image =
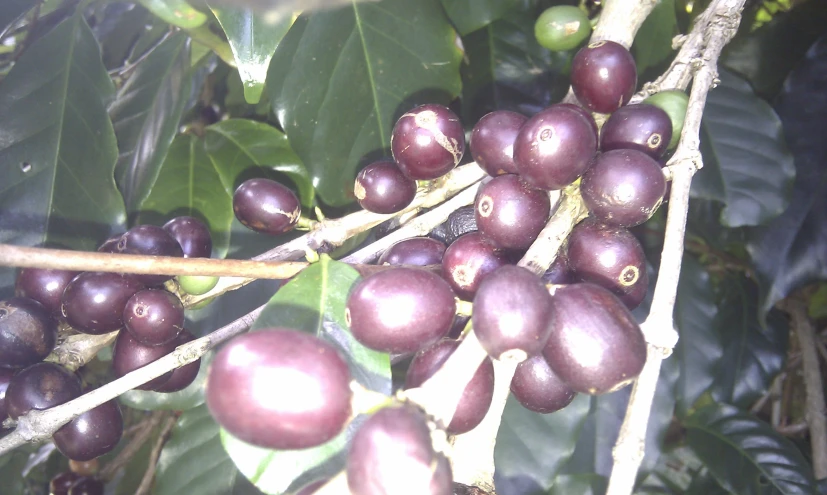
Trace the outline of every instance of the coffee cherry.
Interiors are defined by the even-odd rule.
[[[464,390],[452,419],[447,428],[448,434],[457,435],[470,431],[482,421],[490,406],[494,390],[494,369],[490,358],[486,358]],[[459,345],[458,341],[450,339],[444,339],[418,352],[410,363],[405,380],[405,389],[419,387],[435,374],[455,351]]]
[[[138,225],[125,233],[119,240],[117,247],[121,254],[127,254],[155,256],[183,257],[183,251],[177,240],[162,228],[152,225]],[[132,275],[141,283],[148,285],[159,285],[172,278],[172,275]]]
[[[196,218],[189,216],[179,216],[168,221],[163,227],[179,244],[183,252],[184,258],[210,258],[212,251],[212,242],[210,230],[205,224]]]
[[[443,276],[454,290],[462,299],[471,300],[476,292],[480,284],[488,274],[500,267],[507,265],[511,261],[507,253],[488,244],[479,232],[472,232],[459,238],[448,247],[443,257],[442,268]]]
[[[531,357],[517,366],[510,387],[511,392],[521,405],[527,409],[542,414],[552,413],[562,409],[572,402],[577,394],[558,377],[550,367],[543,355],[539,354]]]
[[[388,159],[372,163],[360,171],[356,178],[354,188],[354,194],[361,207],[368,211],[383,214],[395,213],[407,207],[415,197],[417,187],[415,181],[405,176],[396,164]]]
[[[593,219],[586,219],[576,226],[569,235],[567,248],[568,266],[579,281],[595,283],[612,292],[632,310],[643,301],[641,295],[645,296],[648,280],[645,255],[642,246],[635,236],[625,228],[607,225]]]
[[[84,272],[77,276],[65,289],[62,300],[62,312],[63,316],[69,324],[80,332],[97,335],[117,330],[123,326],[123,312],[127,302],[135,293],[145,287],[131,275],[97,272]]]
[[[354,337],[364,345],[372,349],[390,353],[414,352],[437,341],[448,334],[457,308],[454,295],[449,285],[437,275],[429,271],[412,268],[393,268],[372,275],[364,279],[355,286],[348,297],[345,315]]]
[[[121,233],[110,237],[99,246],[97,250],[98,252],[107,253],[119,253],[118,244],[123,234]]]
[[[53,436],[54,443],[60,452],[69,459],[83,461],[94,459],[113,450],[120,440],[123,432],[123,419],[120,408],[116,400],[111,400],[83,413],[56,431]]]
[[[549,268],[541,277],[544,282],[550,284],[561,285],[570,284],[576,282],[577,280],[568,265],[568,261],[566,256],[565,249],[560,249],[557,256]]]
[[[656,159],[660,158],[666,150],[672,135],[672,126],[670,118],[665,111],[653,105],[643,104],[625,106],[615,111],[604,124],[601,135],[601,151],[609,151],[615,149],[633,149],[643,152]]]
[[[57,323],[45,307],[35,300],[23,297],[14,297],[4,301],[0,301],[0,367],[21,368],[32,365],[45,359],[54,348],[57,336]]]
[[[481,345],[493,359],[502,359],[506,353],[521,361],[542,351],[550,330],[550,296],[540,278],[524,268],[515,266],[504,266],[491,273],[482,283],[474,299],[472,320],[474,331]]]
[[[94,478],[88,477],[82,477],[73,484],[68,491],[68,495],[104,495],[104,486],[102,482]]]
[[[637,84],[637,71],[634,59],[627,49],[621,45],[612,41],[603,40],[592,43],[578,51],[572,61],[571,74],[572,88],[580,103],[592,111],[602,113],[611,113],[630,101]]]
[[[465,141],[463,127],[457,115],[445,106],[434,104],[427,104],[416,107],[400,117],[393,129],[391,139],[391,148],[394,159],[404,174],[415,180],[427,180],[442,176],[459,164],[465,149]]]
[[[327,442],[341,432],[351,415],[350,373],[346,362],[332,345],[308,334],[283,328],[276,328],[257,331],[236,337],[215,356],[207,378],[206,397],[208,408],[219,424],[233,435],[246,442],[269,449],[304,449]]]
[[[501,110],[488,113],[480,119],[472,131],[469,145],[472,156],[476,163],[491,176],[495,176],[503,174],[517,174],[518,170],[513,158],[513,146],[520,129],[526,121],[527,117],[512,111]]]
[[[58,474],[50,481],[49,490],[50,495],[68,495],[68,492],[72,484],[79,480],[82,476],[71,471],[67,471]]]
[[[446,477],[443,469],[438,466],[443,463],[432,447],[429,427],[423,413],[411,406],[400,405],[383,408],[369,417],[354,435],[346,461],[346,470],[349,489],[353,495],[381,495],[398,494],[449,495],[453,493],[451,476]],[[435,475],[443,471],[438,478],[438,483],[434,483]]]
[[[580,9],[574,6],[559,5],[546,9],[538,18],[535,25],[535,37],[540,45],[552,51],[565,51],[574,49],[589,37],[591,33],[591,26],[588,16]]]
[[[176,338],[183,329],[184,321],[184,307],[178,297],[162,289],[148,289],[139,291],[128,300],[123,311],[123,319],[125,327],[139,343],[149,346],[162,345],[170,342]]]
[[[498,248],[519,250],[526,249],[532,244],[546,224],[550,210],[550,200],[547,192],[527,186],[517,175],[508,174],[496,177],[481,187],[475,202],[476,220],[480,232],[488,242]]]
[[[600,154],[596,157],[592,166],[584,176],[581,183],[581,193],[584,201],[592,215],[606,223],[626,227],[636,226],[651,218],[661,203],[664,196],[666,184],[660,165],[653,159],[644,153],[634,150],[614,150]]]
[[[550,334],[543,353],[554,373],[575,391],[595,395],[618,390],[626,385],[639,375],[646,360],[647,348],[642,332],[629,311],[610,291],[586,282],[567,286],[557,287],[551,298],[552,325]]]
[[[447,245],[450,245],[460,237],[468,233],[475,232],[478,230],[475,218],[475,209],[473,205],[468,205],[459,208],[450,214],[445,222],[432,230],[429,236],[442,242]]]
[[[69,467],[71,471],[81,476],[94,476],[99,472],[100,468],[100,464],[98,460],[94,459],[87,461],[80,461],[69,459]]]
[[[195,361],[173,370],[171,377],[164,383],[153,390],[162,393],[167,393],[176,392],[184,389],[194,382],[200,369],[201,361],[201,357]],[[174,343],[176,348],[180,346],[195,340],[195,336],[185,329],[178,335]]]
[[[62,316],[60,307],[63,293],[66,287],[79,272],[70,271],[33,268],[23,268],[18,275],[15,284],[15,295],[19,297],[25,297],[33,299],[43,305],[56,319]]]
[[[600,131],[594,118],[591,112],[579,105],[571,103],[559,103],[555,105],[562,108],[567,108],[576,112],[589,122],[595,134],[595,136],[599,136]]]
[[[6,394],[8,386],[14,374],[14,370],[0,368],[0,424],[8,417],[8,410],[6,402]],[[0,431],[2,431],[1,427]]]
[[[416,237],[399,241],[388,248],[378,260],[378,264],[383,265],[399,265],[424,266],[440,264],[447,246],[438,240],[425,237]]]
[[[597,149],[597,136],[591,123],[583,116],[581,111],[573,109],[568,106],[553,105],[529,119],[521,129],[514,143],[514,160],[521,176],[527,183],[535,187],[550,190],[560,189],[572,183],[586,171]]]
[[[665,111],[669,116],[672,126],[672,136],[668,144],[667,149],[674,149],[677,145],[683,128],[688,102],[688,97],[685,92],[678,90],[667,90],[652,95],[645,99],[642,103],[653,105],[658,107]]]
[[[16,419],[32,410],[44,410],[64,403],[79,397],[81,393],[81,384],[76,375],[60,365],[48,362],[40,362],[24,369],[13,376],[6,391],[6,405],[10,418]]]
[[[207,293],[213,289],[218,283],[220,277],[208,276],[201,276],[193,275],[191,276],[178,276],[177,279],[180,289],[186,293],[192,295],[202,295]]]
[[[233,209],[236,217],[243,225],[252,230],[261,233],[276,235],[291,231],[296,226],[301,214],[301,205],[295,193],[280,183],[267,179],[250,179],[241,184],[234,193],[233,200]]]
[[[149,346],[142,344],[127,331],[121,331],[118,335],[112,350],[112,368],[115,378],[119,378],[165,356],[173,351],[176,346],[175,341],[157,346]],[[166,383],[171,377],[174,372],[170,371],[136,388],[140,390],[152,390]]]

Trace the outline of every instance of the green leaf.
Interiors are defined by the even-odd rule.
[[[134,49],[145,44],[139,40],[144,37],[155,37],[157,30],[155,24],[162,24],[169,26],[140,5],[114,2],[97,5],[98,14],[92,30],[101,48],[103,63],[109,71],[125,67]],[[170,35],[168,28],[164,34]]]
[[[786,494],[815,494],[815,483],[811,474],[811,468],[803,456],[793,443],[778,433],[766,423],[729,405],[713,404],[697,411],[686,419],[684,426],[687,430],[687,442],[720,484],[730,492],[740,495],[777,493]]]
[[[274,110],[294,149],[308,168],[322,200],[333,207],[353,202],[352,185],[358,167],[379,156],[387,156],[392,128],[397,117],[418,103],[448,103],[460,92],[459,64],[462,55],[456,43],[456,34],[447,19],[438,0],[385,0],[380,2],[358,3],[337,10],[316,12],[296,30],[296,36],[287,35],[277,50],[270,67],[267,86]]]
[[[117,152],[115,136],[103,102],[114,94],[114,87],[102,64],[97,43],[82,16],[78,14],[67,19],[31,46],[16,63],[0,86],[0,225],[0,242],[28,246],[44,244],[59,245],[81,250],[94,250],[98,242],[124,229],[126,217],[122,198],[115,185],[113,173]],[[3,270],[4,275],[10,275],[11,270]]]
[[[520,4],[520,0],[441,0],[447,14],[461,36],[463,36],[487,25],[496,20],[500,19],[507,12]]]
[[[686,495],[687,490],[697,476],[697,472],[704,466],[691,449],[682,445],[662,454],[653,470],[638,486],[635,493],[639,495]]]
[[[109,108],[119,146],[119,157],[115,174],[129,214],[135,213],[150,194],[157,180],[162,164],[178,128],[184,105],[190,93],[190,75],[189,70],[190,44],[189,39],[184,33],[178,33],[164,41],[139,63],[127,81],[119,90],[115,100]]]
[[[808,305],[808,314],[810,318],[815,319],[827,318],[827,284],[821,284],[815,293],[810,298]]]
[[[672,39],[678,32],[674,0],[660,0],[644,22],[637,34],[631,49],[637,65],[638,74],[643,74],[647,69],[664,61],[673,54]]]
[[[270,61],[277,47],[293,22],[292,16],[280,17],[272,20],[266,15],[245,7],[210,7],[226,34],[243,83],[245,100],[250,104],[258,104],[263,90]]]
[[[185,29],[195,28],[203,24],[207,19],[206,15],[193,8],[184,0],[138,0],[139,3],[166,22]]]
[[[4,35],[6,30],[14,23],[30,10],[35,5],[29,0],[4,0],[0,6],[0,35]]]
[[[186,411],[203,404],[205,400],[204,391],[209,364],[213,353],[209,353],[201,358],[201,364],[198,374],[192,384],[180,391],[169,393],[163,393],[133,389],[123,394],[118,398],[122,404],[134,409],[145,410],[163,410]]]
[[[605,477],[594,474],[577,474],[573,475],[558,475],[554,480],[554,484],[547,495],[598,495],[605,494],[607,487],[608,481]]]
[[[0,457],[0,477],[3,481],[3,491],[4,495],[23,495],[27,493],[27,481],[21,474],[28,461],[29,453],[22,450],[15,450]]]
[[[696,176],[692,186],[692,196],[719,201],[726,205],[721,214],[721,224],[730,227],[752,226],[764,224],[781,214],[789,204],[794,176],[793,158],[786,146],[780,120],[768,104],[756,96],[747,82],[728,71],[720,70],[719,75],[721,82],[708,96],[703,118],[701,145],[705,166]]]

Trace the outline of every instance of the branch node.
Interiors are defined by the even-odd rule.
[[[660,353],[664,359],[670,356],[679,339],[679,334],[674,328],[674,324],[671,319],[655,318],[649,318],[640,326],[646,342]]]
[[[686,41],[688,37],[687,35],[678,35],[674,37],[673,36],[672,42],[672,46],[671,44],[673,50],[677,50],[681,48],[684,44]]]

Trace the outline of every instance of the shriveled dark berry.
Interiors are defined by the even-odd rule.
[[[241,184],[234,193],[233,200],[233,208],[236,218],[246,227],[256,232],[276,235],[290,231],[296,226],[301,214],[301,204],[293,191],[278,182],[267,179],[250,179]]]
[[[211,234],[208,226],[196,218],[189,216],[179,216],[168,221],[163,227],[179,244],[183,252],[184,258],[210,258],[212,251],[212,243]]]
[[[63,293],[66,287],[79,273],[74,271],[31,268],[24,268],[18,274],[15,285],[15,296],[26,297],[35,300],[44,306],[54,317],[58,318],[62,316],[60,307]]]
[[[452,419],[447,428],[448,434],[457,435],[470,431],[482,421],[490,406],[494,390],[494,369],[490,358],[486,358],[464,390]],[[454,352],[459,345],[459,341],[448,339],[444,339],[418,352],[410,363],[405,380],[405,389],[419,387],[435,374]]]
[[[118,335],[112,350],[112,368],[115,378],[119,378],[165,356],[173,351],[176,346],[175,341],[157,346],[149,346],[142,344],[133,337],[130,332],[121,331]],[[171,377],[174,372],[170,371],[136,388],[142,390],[152,390],[166,383]]]
[[[44,360],[55,347],[57,335],[57,322],[45,307],[35,300],[24,297],[14,297],[4,301],[0,301],[0,367],[22,368]]]
[[[74,328],[84,333],[98,335],[120,329],[123,325],[123,312],[127,302],[135,293],[145,287],[132,276],[113,273],[93,272],[84,272],[77,276],[65,289],[62,300],[62,313],[67,322]]]
[[[604,152],[596,157],[592,166],[583,177],[581,184],[581,193],[584,201],[592,215],[606,223],[627,227],[636,226],[651,218],[663,200],[666,184],[660,165],[649,156],[639,151],[623,149]]]
[[[643,152],[656,159],[660,158],[666,150],[672,135],[672,125],[669,115],[657,106],[646,104],[624,106],[615,111],[603,125],[601,136],[601,151],[607,151],[618,149],[633,149]]]
[[[56,431],[53,436],[54,443],[60,452],[70,459],[80,461],[86,461],[96,458],[113,450],[120,440],[123,432],[123,419],[120,408],[116,400],[111,400],[83,413]]]
[[[392,160],[383,160],[372,163],[360,171],[356,178],[354,188],[354,194],[361,207],[368,211],[383,214],[388,214],[400,211],[409,205],[416,195],[416,181],[404,175],[398,166]]]
[[[447,220],[431,231],[429,236],[442,242],[447,245],[451,244],[460,237],[468,233],[477,231],[478,230],[475,218],[475,209],[473,205],[468,205],[457,209],[449,215]]]
[[[572,89],[580,102],[591,111],[602,113],[611,113],[629,102],[635,90],[637,83],[637,72],[635,60],[626,48],[614,41],[602,40],[590,44],[578,51],[572,61],[571,74]]]
[[[378,260],[378,264],[383,265],[400,265],[423,266],[433,265],[441,263],[446,247],[443,243],[435,239],[424,237],[416,237],[402,240],[394,244],[386,250]]]
[[[256,331],[236,337],[217,354],[211,364],[206,387],[206,399],[209,410],[218,423],[233,435],[244,441],[261,447],[280,450],[309,448],[326,442],[340,433],[350,418],[351,408],[350,373],[346,362],[331,344],[303,332],[281,328]]]
[[[6,391],[6,405],[10,418],[16,419],[32,410],[44,410],[72,400],[80,396],[81,392],[81,383],[77,376],[62,366],[49,362],[40,362],[22,370],[13,376]]]
[[[194,382],[200,370],[201,362],[201,357],[195,361],[173,370],[171,377],[163,384],[155,388],[154,391],[164,393],[176,392],[184,389]],[[195,336],[185,329],[178,335],[174,343],[176,348],[189,342],[195,340]]]
[[[516,175],[509,174],[496,177],[481,187],[475,202],[476,220],[480,232],[487,241],[498,248],[519,250],[526,249],[532,244],[546,224],[550,210],[550,200],[547,192],[527,185]]]
[[[416,180],[434,179],[445,174],[459,164],[465,149],[465,140],[463,127],[457,115],[445,106],[434,104],[426,104],[414,108],[400,117],[393,128],[391,139],[391,149],[396,162],[405,175]]]
[[[489,113],[481,118],[472,131],[469,145],[472,156],[476,163],[491,176],[495,176],[503,174],[514,174],[519,173],[513,158],[513,146],[520,129],[528,118],[523,115],[512,111],[501,110]]]
[[[49,486],[49,495],[68,495],[68,491],[72,485],[82,477],[78,474],[71,471],[67,471],[58,474],[51,479]]]
[[[447,248],[442,260],[442,271],[444,277],[459,296],[466,300],[471,300],[485,277],[498,268],[508,264],[512,261],[507,253],[487,243],[479,232],[472,232],[457,239]]]
[[[121,254],[127,254],[153,256],[183,257],[183,251],[177,240],[161,227],[150,225],[138,225],[125,233],[120,239],[117,246],[118,250]],[[172,278],[172,275],[132,275],[139,281],[147,285],[159,285]]]
[[[451,328],[456,310],[455,296],[447,282],[435,274],[425,270],[413,268],[392,268],[374,274],[364,279],[355,286],[348,297],[345,315],[354,337],[360,342],[371,349],[392,353],[414,352],[445,337]]]
[[[586,171],[597,149],[597,137],[591,122],[585,118],[582,112],[567,106],[553,105],[529,119],[521,129],[514,143],[514,159],[521,177],[532,186],[548,190],[559,190],[572,183]]]
[[[8,417],[8,410],[6,402],[6,394],[8,386],[14,374],[14,370],[8,369],[0,368],[0,424]],[[0,431],[2,431],[1,427]]]
[[[542,354],[531,357],[521,363],[517,367],[510,386],[511,391],[515,398],[526,408],[532,411],[544,414],[551,413],[562,409],[572,402],[577,394],[555,374]]]
[[[145,345],[153,346],[166,344],[175,339],[183,329],[184,321],[184,307],[179,298],[163,289],[148,289],[137,292],[127,302],[123,311],[123,319],[125,327],[137,341]]]

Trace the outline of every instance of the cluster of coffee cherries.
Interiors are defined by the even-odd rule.
[[[123,329],[118,335],[112,353],[112,373],[117,379],[170,353],[177,347],[193,340],[194,336],[184,328],[184,307],[179,297],[163,288],[170,276],[146,275],[25,268],[20,271],[16,280],[15,297],[0,302],[0,420],[10,417],[16,419],[32,410],[44,410],[80,397],[83,388],[79,376],[59,364],[42,361],[55,349],[59,325],[64,324],[81,333],[99,335]],[[176,217],[163,226],[140,225],[108,240],[99,248],[100,252],[140,255],[190,257],[209,257],[213,248],[209,230],[201,221],[191,217]],[[118,443],[122,434],[123,422],[118,403],[112,400],[82,414],[57,431],[53,437],[55,445],[69,460],[86,461],[107,453]],[[155,378],[138,388],[167,393],[181,390],[194,381],[200,366],[200,360]],[[193,279],[189,283],[199,291],[206,289],[201,281]],[[187,279],[182,277],[182,285],[187,285]]]
[[[104,495],[104,483],[95,477],[99,467],[98,460],[93,460],[85,462],[70,461],[69,466],[71,470],[62,472],[53,477],[49,485],[49,495]]]

